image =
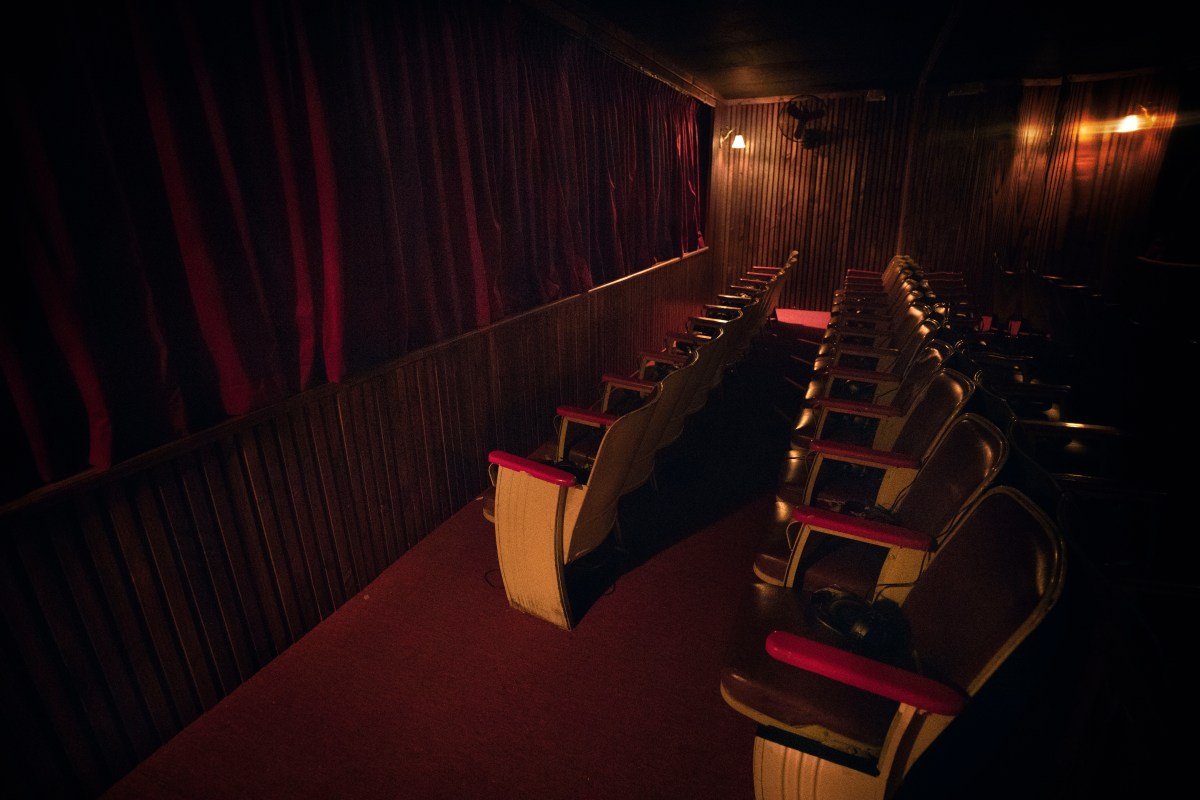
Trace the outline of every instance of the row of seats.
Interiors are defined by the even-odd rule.
[[[960,334],[976,324],[960,275],[927,273],[909,257],[897,256],[881,271],[851,271],[832,300],[824,330],[809,326],[795,336],[796,362],[807,368],[808,392],[791,430],[777,490],[774,516],[766,523],[719,687],[729,706],[757,722],[753,774],[757,799],[892,798],[920,758],[1059,601],[1065,580],[1065,543],[1057,518],[1060,493],[1053,479],[1012,441],[1012,413],[969,372],[955,369]]]
[[[494,524],[501,576],[510,606],[569,630],[576,622],[565,568],[594,552],[615,534],[621,547],[618,509],[621,498],[654,480],[659,457],[682,436],[687,424],[719,388],[725,372],[742,358],[773,311],[783,281],[799,257],[794,250],[780,267],[753,267],[687,320],[686,330],[664,332],[662,348],[640,353],[636,365],[626,374],[603,374],[597,400],[588,407],[558,406],[553,422],[557,435],[524,456],[496,449],[488,457],[492,488],[484,495],[484,516]]]

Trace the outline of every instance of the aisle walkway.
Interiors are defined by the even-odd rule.
[[[602,589],[570,633],[508,607],[499,575],[493,535],[476,499],[421,542],[348,603],[139,766],[105,795],[107,800],[168,800],[228,798],[481,800],[752,799],[751,748],[755,725],[726,706],[718,692],[718,674],[737,603],[750,578],[753,553],[770,508],[780,426],[757,405],[749,384],[732,379],[697,418],[660,472],[658,495],[649,486],[626,499],[623,530],[642,546],[633,557],[612,552],[585,565]]]

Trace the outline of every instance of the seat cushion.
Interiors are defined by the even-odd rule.
[[[858,756],[874,756],[878,754],[896,710],[898,703],[776,661],[765,651],[766,636],[774,630],[783,630],[838,645],[838,636],[816,620],[801,594],[787,588],[755,581],[737,617],[733,636],[720,677],[721,693],[731,705],[761,722],[808,737],[822,737],[822,730],[832,733],[841,741],[855,744],[838,748]]]

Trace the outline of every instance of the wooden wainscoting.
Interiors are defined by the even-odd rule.
[[[489,450],[531,451],[552,432],[555,406],[588,403],[597,400],[603,371],[635,371],[638,350],[660,347],[662,334],[678,329],[718,290],[722,278],[709,251],[705,250],[411,355],[368,375],[312,391],[100,473],[79,477],[7,507],[0,516],[3,672],[5,774],[17,796],[85,796],[99,793],[344,603],[485,487]]]
[[[717,129],[732,127],[745,136],[747,149],[734,151],[715,142],[709,236],[724,263],[736,267],[794,248],[799,251],[798,269],[779,300],[782,306],[824,309],[847,268],[883,269],[893,254],[910,254],[926,269],[960,271],[984,310],[1010,301],[1003,275],[1026,270],[1100,288],[1122,287],[1136,256],[1144,253],[1155,210],[1152,203],[1175,123],[1181,92],[1174,76],[1140,72],[972,87],[955,91],[891,92],[876,101],[863,92],[826,97],[821,141],[810,148],[784,137],[776,124],[783,100],[734,102],[718,108]],[[1113,122],[1140,104],[1155,109],[1155,127],[1132,134],[1116,133]],[[1163,198],[1174,208],[1180,199]]]

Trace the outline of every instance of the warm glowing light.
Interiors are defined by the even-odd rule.
[[[1129,114],[1118,122],[1115,131],[1119,133],[1131,132],[1138,130],[1142,127],[1143,119],[1141,115],[1135,114]]]
[[[731,149],[746,149],[746,144],[742,134],[736,134],[731,145]]]
[[[1126,133],[1155,127],[1157,123],[1156,115],[1144,106],[1138,106],[1137,110],[1127,115],[1118,121],[1113,130],[1118,133]]]
[[[1029,149],[1037,146],[1041,139],[1041,132],[1038,127],[1031,125],[1023,125],[1020,130],[1020,136],[1024,146]]]

